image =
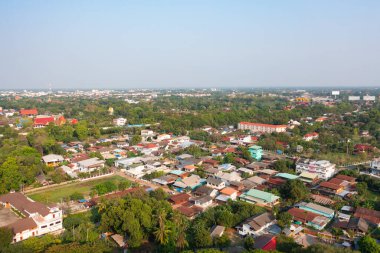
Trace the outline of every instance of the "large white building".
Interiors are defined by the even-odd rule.
[[[257,123],[245,122],[242,122],[238,123],[238,129],[241,130],[249,130],[252,132],[261,132],[265,133],[280,132],[285,132],[287,127],[287,125],[277,125],[267,124]]]
[[[336,165],[329,162],[330,161],[324,160],[319,160],[319,161],[307,159],[301,159],[297,162],[296,167],[296,172],[299,173],[306,172],[318,174],[318,178],[325,180],[327,180],[331,178],[336,172],[335,167]]]
[[[63,229],[62,224],[62,210],[57,207],[50,207],[38,202],[33,201],[21,193],[16,192],[13,192],[0,196],[0,202],[5,208],[9,208],[16,209],[24,217],[9,225],[13,232],[13,243],[18,242],[29,238],[35,236],[40,236],[44,234],[55,232]]]
[[[126,118],[115,118],[117,119],[113,119],[113,124],[116,126],[124,126],[126,124],[127,120]]]

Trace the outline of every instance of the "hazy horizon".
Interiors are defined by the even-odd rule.
[[[380,1],[371,0],[356,1],[352,0],[290,1],[228,1],[222,0],[142,1],[0,1],[0,89],[71,89],[204,88],[285,88],[290,87],[305,88],[310,87],[337,88],[380,87],[380,7]]]

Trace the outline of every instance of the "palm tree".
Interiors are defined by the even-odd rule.
[[[159,209],[157,215],[156,214],[158,221],[158,227],[156,231],[154,233],[156,240],[157,241],[161,244],[165,244],[168,242],[170,230],[166,223],[166,211],[163,209]]]
[[[175,232],[176,246],[178,249],[182,249],[189,245],[188,244],[186,236],[186,231],[188,227],[188,220],[182,214],[177,211],[175,211],[172,218],[173,222],[175,225]]]

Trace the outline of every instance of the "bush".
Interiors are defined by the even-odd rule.
[[[74,193],[70,195],[70,200],[76,201],[84,198],[84,195],[83,194],[78,192],[74,192]]]

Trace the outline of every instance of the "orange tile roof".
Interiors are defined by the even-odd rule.
[[[221,191],[220,189],[220,193],[224,194],[225,195],[231,195],[238,192],[238,191],[230,187],[227,187],[223,188]]]

